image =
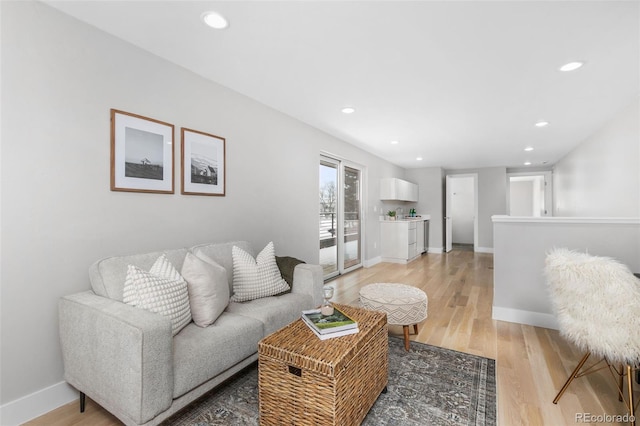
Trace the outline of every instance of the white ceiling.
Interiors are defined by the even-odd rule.
[[[183,67],[406,168],[440,166],[446,168],[462,168],[499,166],[520,167],[529,160],[533,167],[553,163],[601,127],[640,94],[640,2],[634,1],[373,1],[45,1],[52,6]],[[230,27],[222,31],[206,27],[199,17],[206,10],[217,10],[230,21]],[[558,67],[572,60],[586,61],[586,66],[574,72],[560,73]],[[346,116],[339,109],[353,105],[357,112]],[[551,122],[545,129],[533,126],[539,119]],[[533,146],[536,150],[524,153],[525,146]]]

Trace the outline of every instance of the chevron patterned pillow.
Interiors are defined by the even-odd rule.
[[[172,324],[172,335],[174,336],[192,320],[188,294],[187,283],[163,254],[156,261],[149,272],[143,270],[133,265],[128,265],[124,288],[123,301],[129,304],[152,312],[161,314],[169,317]]]
[[[281,275],[276,262],[274,245],[271,241],[258,255],[255,260],[250,254],[236,246],[232,247],[233,267],[233,295],[230,301],[237,302],[242,302],[276,295],[291,289]]]

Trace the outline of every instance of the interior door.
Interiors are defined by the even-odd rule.
[[[451,252],[453,245],[454,227],[458,226],[458,231],[462,228],[468,229],[469,225],[473,227],[473,243],[474,251],[478,248],[478,236],[478,175],[474,173],[470,174],[446,175],[445,184],[445,252]],[[463,191],[471,191],[473,195],[466,194],[464,208],[465,215],[461,215],[457,210],[460,210],[461,205],[459,197],[463,197],[462,193],[456,195],[456,187],[460,187],[465,181],[474,189],[470,190],[466,184],[467,189]],[[461,219],[456,222],[456,218],[463,218]],[[454,196],[458,197],[454,202]],[[455,185],[454,180],[459,184]]]

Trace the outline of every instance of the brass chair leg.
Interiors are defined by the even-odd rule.
[[[583,357],[577,366],[567,380],[559,392],[556,396],[553,401],[554,404],[557,404],[560,399],[570,384],[576,377],[579,373],[581,369],[589,357],[591,352],[587,352]]]
[[[626,365],[627,381],[629,397],[629,412],[630,418],[634,418],[633,424],[635,424],[635,412],[634,414],[635,408],[634,404],[633,385],[633,370],[632,365],[628,364]]]
[[[620,366],[619,384],[618,388],[622,391],[620,393],[619,391],[619,401],[623,401],[623,395],[622,390],[624,389],[624,366],[622,363]]]

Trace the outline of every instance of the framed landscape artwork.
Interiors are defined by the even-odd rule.
[[[181,128],[181,154],[182,160],[181,193],[193,195],[225,196],[225,139],[214,135],[189,129]]]
[[[163,193],[174,194],[174,125],[127,112],[111,109],[111,191],[118,191]]]

